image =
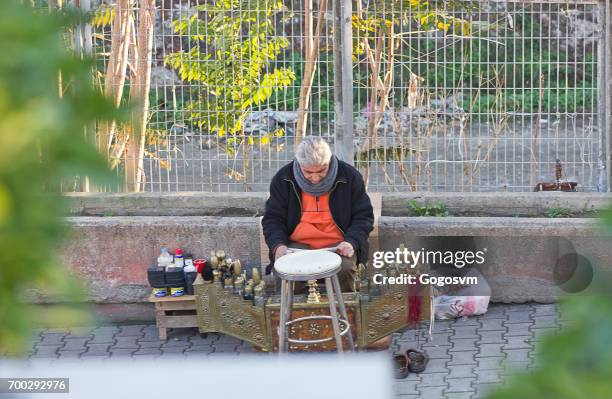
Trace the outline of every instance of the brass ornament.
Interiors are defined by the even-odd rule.
[[[309,289],[309,293],[307,299],[307,303],[320,303],[320,295],[318,287],[318,284],[316,280],[309,280],[308,283]]]
[[[205,282],[199,274],[194,284],[198,325],[200,332],[217,332],[227,334],[251,343],[266,351],[273,351],[277,338],[276,328],[280,307],[280,295],[266,295],[266,285],[257,267],[252,269],[252,278],[247,280],[239,260],[233,260],[234,279],[228,278],[222,281],[221,274],[223,269],[227,272],[227,265],[224,251],[214,251],[218,268],[213,266],[214,260],[211,256],[211,265],[213,269],[214,282]],[[408,323],[408,287],[403,285],[390,285],[382,289],[371,283],[366,267],[360,264],[356,277],[359,284],[357,292],[343,293],[351,325],[351,330],[358,347],[363,348],[381,338],[406,327]],[[316,280],[308,282],[308,295],[294,295],[293,312],[311,314],[329,314],[327,299],[321,295]],[[329,320],[292,325],[290,329],[292,337],[301,334],[308,336],[327,335]],[[335,342],[305,345],[291,344],[291,349],[304,350],[335,350]],[[421,320],[428,320],[430,308],[430,288],[425,286],[421,302]],[[390,274],[396,275],[407,271],[393,265]],[[224,288],[224,283],[228,285],[228,289]],[[243,299],[243,294],[249,298]],[[417,273],[413,270],[408,272]]]
[[[253,268],[252,271],[252,279],[256,287],[261,281],[261,276],[258,269],[257,268]]]

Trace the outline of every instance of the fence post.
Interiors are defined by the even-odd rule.
[[[353,105],[352,58],[352,0],[333,0],[333,21],[334,75],[334,116],[335,154],[342,160],[353,165],[353,124],[352,111]]]
[[[612,121],[610,116],[612,111],[611,90],[610,80],[612,63],[609,56],[612,52],[612,42],[610,39],[610,27],[611,21],[610,4],[610,0],[600,0],[598,4],[599,8],[599,25],[601,33],[598,45],[598,105],[598,118],[600,134],[599,143],[599,173],[597,185],[597,191],[602,192],[610,191],[611,172],[610,167],[610,155],[612,151],[610,144],[610,140]]]
[[[612,172],[611,167],[612,145],[611,147],[612,124],[612,61],[611,57],[612,55],[612,13],[610,0],[605,0],[603,6],[605,11],[604,28],[603,30],[605,47],[604,51],[605,85],[605,98],[603,104],[605,104],[605,124],[603,127],[603,141],[605,144],[604,151],[605,179],[604,186],[602,191],[611,191]]]
[[[80,24],[76,28],[74,32],[74,50],[77,56],[93,57],[93,34],[92,25],[88,22],[87,17],[91,10],[91,0],[76,0],[75,5],[86,17],[82,19]],[[99,190],[91,183],[89,176],[82,176],[80,180],[80,192],[95,192]],[[96,145],[95,128],[95,124],[92,123],[84,128],[85,130],[85,135],[92,145]],[[94,77],[95,68],[92,71],[92,77]],[[91,85],[95,84],[92,78],[91,80]]]

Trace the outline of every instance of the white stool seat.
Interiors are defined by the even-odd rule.
[[[315,251],[301,251],[288,254],[278,259],[274,264],[274,268],[280,278],[285,280],[302,281],[325,278],[334,275],[339,271],[342,260],[338,254],[325,250]]]

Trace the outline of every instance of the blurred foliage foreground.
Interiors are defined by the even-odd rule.
[[[61,240],[68,231],[62,224],[61,216],[66,214],[59,189],[61,180],[69,176],[86,175],[100,183],[109,181],[112,177],[104,160],[88,142],[85,127],[98,121],[115,117],[115,109],[90,84],[92,63],[69,54],[66,43],[72,26],[76,26],[80,17],[68,13],[52,14],[39,9],[38,12],[16,0],[5,0],[0,3],[0,134],[0,265],[0,352],[18,353],[27,340],[29,327],[36,321],[44,324],[86,322],[81,316],[87,314],[71,306],[47,308],[37,312],[26,305],[25,294],[32,287],[69,303],[75,303],[82,298],[82,292],[75,280],[58,264],[57,251]]]
[[[488,396],[488,399],[612,399],[612,280],[605,270],[609,270],[609,265],[598,265],[602,268],[595,272],[595,277],[587,291],[562,298],[561,307],[563,318],[567,320],[559,333],[545,338],[537,347],[535,368],[513,376],[504,387]],[[603,217],[603,229],[608,236],[612,236],[612,208]]]

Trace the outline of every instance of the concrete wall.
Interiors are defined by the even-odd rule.
[[[63,251],[63,259],[88,283],[92,301],[100,303],[130,303],[144,301],[150,290],[146,282],[146,268],[155,261],[160,247],[167,246],[172,249],[179,247],[197,256],[208,254],[211,249],[225,249],[229,256],[243,260],[245,264],[259,264],[258,218],[241,217],[109,217],[105,218],[85,217],[71,218],[67,221],[74,227],[74,235]],[[551,302],[558,295],[551,276],[556,260],[565,252],[556,241],[562,236],[573,245],[576,251],[587,256],[595,263],[608,267],[611,251],[608,243],[596,230],[596,221],[589,219],[528,219],[506,218],[428,218],[382,217],[380,223],[381,250],[393,250],[401,242],[414,249],[422,248],[427,237],[455,236],[473,236],[478,249],[487,248],[487,261],[482,271],[492,287],[494,300],[514,302],[530,301]]]
[[[265,195],[256,194],[206,195],[199,194],[161,195],[156,194],[112,195],[71,195],[73,215],[93,214],[106,216],[70,216],[65,221],[73,227],[73,235],[62,250],[63,262],[83,278],[89,288],[90,300],[97,305],[99,314],[112,319],[151,319],[154,315],[142,305],[150,291],[146,279],[146,268],[154,263],[162,245],[173,249],[180,247],[196,256],[207,256],[211,249],[223,249],[233,258],[240,258],[245,264],[259,265],[260,259],[258,218],[252,217],[261,213]],[[553,271],[557,261],[564,253],[575,252],[585,255],[590,261],[606,270],[612,269],[610,239],[599,232],[597,219],[589,218],[560,219],[501,217],[423,217],[383,216],[380,220],[380,241],[382,250],[394,250],[401,242],[414,249],[429,245],[435,237],[473,237],[472,243],[480,249],[487,248],[487,262],[480,269],[492,287],[494,301],[513,302],[535,301],[553,302],[560,292],[553,282]],[[481,194],[446,196],[444,202],[452,209],[468,210],[479,206],[493,213],[512,212],[510,205],[514,203],[519,212],[537,214],[548,206],[578,209],[602,209],[610,197],[597,194],[586,197],[568,194],[538,197],[540,193],[527,193],[513,197]],[[390,194],[383,197],[383,214],[404,214],[404,205],[411,196]],[[434,201],[442,200],[439,195],[428,194],[418,197]],[[54,302],[52,298],[36,295],[33,300],[40,302]],[[226,216],[180,216],[200,213]]]
[[[492,288],[492,300],[496,302],[522,302],[533,301],[546,303],[555,301],[561,292],[553,280],[553,273],[558,262],[564,255],[575,253],[585,256],[594,267],[597,279],[599,273],[612,271],[610,242],[612,237],[605,237],[598,227],[597,221],[593,219],[496,218],[427,218],[383,217],[381,221],[382,250],[393,250],[401,243],[415,249],[438,247],[451,248],[462,250],[482,250],[486,252],[484,265],[478,267]]]
[[[123,193],[101,194],[76,193],[66,195],[70,203],[71,216],[238,216],[251,216],[262,215],[268,193],[147,193],[127,194]],[[544,216],[547,210],[555,208],[564,208],[576,215],[585,215],[607,208],[612,202],[612,196],[608,193],[567,193],[559,192],[515,193],[437,193],[420,192],[416,193],[383,193],[382,214],[386,216],[411,216],[411,210],[407,203],[412,199],[425,204],[444,203],[453,216],[507,216],[511,217],[522,216]]]

